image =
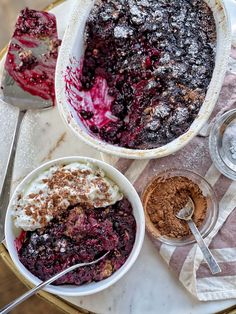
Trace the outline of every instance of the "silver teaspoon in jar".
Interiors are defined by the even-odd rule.
[[[109,251],[104,254],[104,255],[97,259],[91,262],[87,263],[82,263],[76,264],[60,272],[52,277],[46,281],[43,282],[30,290],[4,307],[5,308],[0,309],[0,314],[4,314],[8,313],[14,308],[26,300],[40,290],[51,283],[55,281],[61,277],[69,272],[78,268],[95,264],[104,259],[110,252],[111,251]]]
[[[212,274],[216,274],[221,272],[221,270],[218,264],[207,246],[202,237],[192,218],[195,208],[195,206],[193,201],[189,196],[189,199],[185,206],[176,214],[176,217],[187,222],[190,229],[198,244],[200,248],[209,267]]]

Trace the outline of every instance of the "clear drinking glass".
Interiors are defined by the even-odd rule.
[[[211,130],[209,141],[209,148],[211,157],[214,164],[219,171],[226,176],[232,180],[236,180],[236,151],[234,153],[234,147],[236,149],[236,109],[225,112],[221,117],[217,119]]]

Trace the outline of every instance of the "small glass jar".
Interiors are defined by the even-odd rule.
[[[211,157],[214,164],[219,171],[224,175],[232,180],[236,180],[236,109],[225,112],[221,117],[217,119],[212,128],[210,133],[209,142],[209,148]]]
[[[217,221],[219,212],[219,208],[216,196],[214,191],[210,184],[200,175],[192,171],[184,169],[171,169],[163,171],[154,177],[152,179],[146,187],[142,195],[142,200],[144,208],[146,229],[151,237],[164,243],[170,245],[178,246],[182,246],[197,242],[196,241],[192,234],[183,238],[172,238],[165,236],[161,235],[158,229],[154,225],[151,220],[147,208],[147,202],[151,192],[152,192],[152,185],[155,180],[164,182],[167,179],[173,177],[185,177],[197,184],[206,198],[207,202],[207,209],[206,216],[202,224],[199,228],[199,231],[204,239],[213,229]]]

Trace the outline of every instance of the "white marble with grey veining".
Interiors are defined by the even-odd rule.
[[[148,238],[145,238],[144,244],[139,257],[132,269],[118,282],[115,285],[104,291],[94,295],[85,297],[66,297],[65,299],[86,309],[97,313],[108,314],[126,314],[130,313],[137,314],[208,314],[219,311],[236,304],[236,300],[209,302],[202,303],[193,298],[182,286],[175,277],[168,269],[166,265],[161,258]],[[99,152],[83,144],[66,128],[57,111],[57,107],[43,112],[28,112],[23,122],[18,146],[14,170],[13,189],[27,173],[45,161],[59,157],[73,155],[84,155],[96,158],[100,158]],[[17,110],[6,105],[0,104],[0,179],[9,153],[9,149],[17,115]],[[71,9],[75,0],[69,0],[53,10],[57,17],[60,37],[62,36],[67,22],[69,18]],[[236,18],[236,0],[225,0],[230,12]]]

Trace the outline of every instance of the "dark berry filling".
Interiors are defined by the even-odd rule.
[[[74,98],[71,103],[87,127],[104,141],[124,147],[146,149],[158,147],[171,141],[186,132],[197,115],[203,102],[212,74],[214,66],[214,50],[216,34],[215,24],[212,12],[204,1],[198,0],[189,1],[185,0],[163,0],[159,1],[123,0],[110,1],[102,0],[97,2],[88,19],[86,29],[86,49],[75,85],[82,96],[83,101]],[[101,111],[106,110],[106,119],[100,115],[98,105],[93,107],[92,103],[100,104]],[[102,98],[99,93],[101,89],[97,84],[104,81]],[[86,115],[87,110],[94,111],[93,114]],[[70,86],[68,86],[68,98],[70,98]]]
[[[21,12],[18,18],[15,28],[14,36],[20,36],[25,35],[34,37],[45,36],[49,37],[53,35],[54,35],[54,31],[56,28],[56,23],[55,19],[52,19],[50,13],[42,12],[26,8],[21,11]]]
[[[125,263],[134,245],[136,230],[136,224],[135,219],[132,213],[132,207],[128,200],[125,198],[113,205],[105,208],[89,208],[83,205],[72,208],[58,217],[53,219],[46,227],[24,234],[24,242],[21,235],[16,241],[17,247],[20,260],[29,271],[42,280],[46,280],[55,274],[70,266],[80,262],[90,262],[102,255],[106,252],[110,251],[109,255],[103,260],[97,264],[91,266],[78,269],[64,276],[56,281],[54,285],[67,284],[73,284],[78,285],[94,281],[99,281],[110,276]]]

